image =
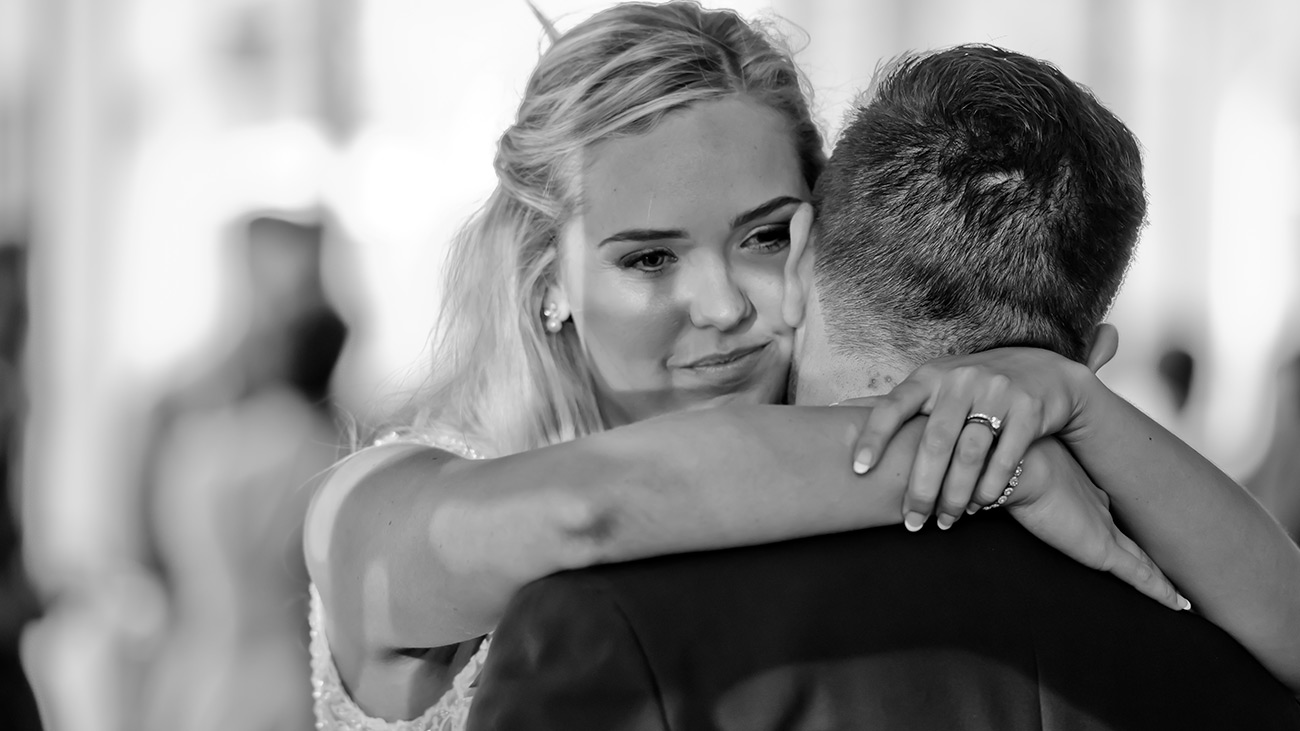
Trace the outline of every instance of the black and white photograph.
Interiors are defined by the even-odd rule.
[[[1300,730],[1300,1],[1259,0],[0,0],[0,729],[23,731],[1002,731]]]

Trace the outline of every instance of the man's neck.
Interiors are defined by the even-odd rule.
[[[799,354],[794,402],[799,405],[827,405],[855,398],[887,394],[912,370],[909,366],[898,363],[896,359],[875,357],[864,354],[838,353],[825,348]]]
[[[826,405],[854,398],[886,394],[913,370],[916,364],[895,351],[880,344],[851,349],[833,346],[830,342],[818,295],[814,289],[805,309],[805,318],[796,335],[791,395],[795,403],[801,405]]]

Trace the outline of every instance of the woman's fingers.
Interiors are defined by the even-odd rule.
[[[979,423],[966,423],[959,436],[942,488],[937,507],[937,525],[946,530],[961,517],[970,502],[990,449],[994,442],[994,433],[990,427]]]
[[[857,442],[854,454],[854,471],[858,474],[865,474],[883,452],[888,442],[907,420],[921,412],[930,396],[929,389],[917,382],[905,380],[886,396],[874,397],[875,402],[872,406],[872,411]],[[848,406],[850,402],[841,402]]]
[[[941,388],[925,428],[909,479],[909,485],[904,498],[903,512],[905,526],[912,531],[919,530],[933,510],[958,441],[971,407],[970,397],[959,390],[945,385]]]
[[[1032,443],[1038,438],[1039,422],[1030,409],[1023,408],[1013,408],[1004,419],[1000,435],[980,478],[972,500],[966,508],[968,514],[996,501],[1006,488],[1017,466],[1024,457]]]
[[[1108,554],[1105,569],[1117,577],[1136,588],[1144,594],[1174,610],[1182,610],[1190,607],[1189,603],[1176,590],[1170,581],[1144,551],[1116,527],[1112,527],[1111,534],[1112,540],[1108,548]]]

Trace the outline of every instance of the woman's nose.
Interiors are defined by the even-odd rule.
[[[752,303],[733,276],[730,268],[724,260],[715,259],[701,265],[691,279],[689,296],[691,321],[694,326],[701,328],[715,328],[722,331],[727,331],[735,328],[746,321],[752,312]]]

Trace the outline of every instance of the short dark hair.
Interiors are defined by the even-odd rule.
[[[902,56],[884,68],[844,129],[817,187],[818,231],[816,277],[831,342],[837,349],[859,349],[878,342],[918,359],[1012,345],[1042,346],[1081,361],[1124,276],[1146,215],[1140,148],[1130,130],[1089,92],[1049,63],[990,45],[964,45],[937,52]]]

